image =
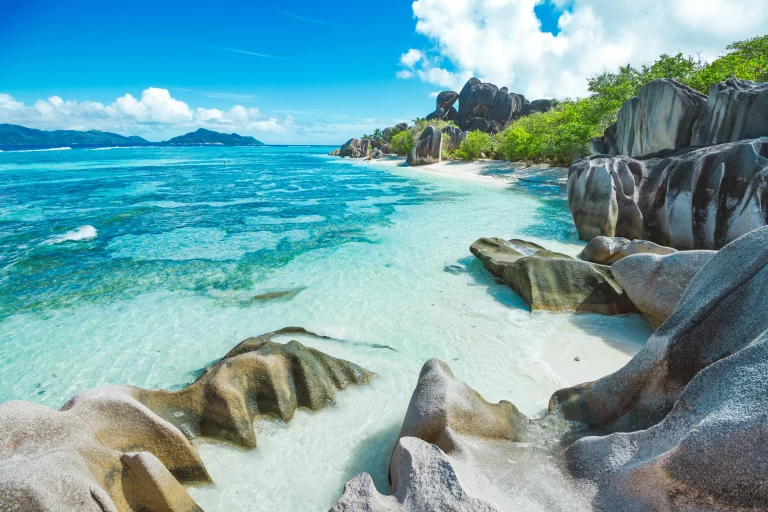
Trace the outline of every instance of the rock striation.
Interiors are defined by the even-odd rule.
[[[732,78],[726,81],[713,85],[710,89],[706,106],[697,120],[693,128],[692,145],[701,145],[720,144],[761,137],[768,135],[768,83],[758,83]]]
[[[499,238],[481,238],[470,247],[470,251],[481,261],[486,269],[511,287],[532,310],[593,312],[608,315],[626,314],[637,310],[612,275],[609,267],[572,258],[566,255],[549,251],[538,245],[518,240],[505,241]]]
[[[210,367],[193,383],[178,391],[148,390],[127,386],[109,386],[77,394],[58,411],[41,405],[17,401],[0,404],[0,510],[30,510],[125,511],[146,510],[175,512],[200,510],[181,484],[208,483],[211,479],[190,442],[199,437],[211,438],[249,448],[257,446],[252,422],[259,415],[272,415],[289,422],[298,406],[319,410],[334,400],[335,392],[352,384],[368,383],[373,374],[356,365],[327,355],[294,341],[284,344],[269,341],[276,335],[308,332],[291,328],[244,341]]]
[[[367,158],[371,152],[371,144],[369,139],[364,139],[352,138],[340,147],[338,155],[342,157],[357,158]]]
[[[411,166],[418,166],[439,163],[442,157],[442,132],[434,126],[428,126],[422,133],[407,158],[406,163]]]
[[[592,240],[595,236],[624,237],[630,239],[644,239],[679,249],[717,249],[750,231],[765,225],[768,214],[768,137],[705,147],[663,152],[638,159],[623,157],[594,156],[574,163],[569,170],[568,181],[569,207],[582,240]]]
[[[592,139],[590,145],[591,154],[622,155],[636,157],[673,149],[728,143],[768,136],[768,83],[758,83],[732,78],[711,86],[708,97],[671,79],[656,79],[643,86],[636,96],[625,102],[619,112],[617,121],[606,129],[602,137]]]

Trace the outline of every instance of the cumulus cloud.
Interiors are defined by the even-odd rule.
[[[285,133],[293,129],[293,119],[290,115],[281,119],[264,117],[257,108],[238,105],[226,110],[200,108],[192,109],[187,103],[173,98],[168,90],[152,87],[143,91],[139,99],[127,93],[108,105],[91,101],[66,101],[58,96],[37,100],[30,106],[16,100],[9,94],[0,93],[0,123],[10,123],[45,129],[75,129],[79,130],[98,129],[130,134],[150,132],[160,128],[195,128],[199,127],[256,132]]]
[[[586,76],[629,63],[637,65],[655,60],[661,53],[699,54],[708,59],[716,57],[728,43],[768,32],[768,3],[741,0],[553,0],[556,6],[567,9],[559,16],[557,36],[544,31],[533,9],[544,0],[467,0],[447,2],[443,0],[416,0],[412,6],[417,23],[416,31],[429,39],[436,49],[428,52],[412,48],[402,56],[399,64],[413,76],[428,83],[458,90],[469,76],[477,76],[530,97],[573,97],[587,94]]]

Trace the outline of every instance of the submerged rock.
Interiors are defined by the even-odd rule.
[[[442,132],[433,126],[428,126],[422,133],[418,140],[417,140],[413,149],[408,156],[406,161],[409,166],[418,166],[439,163],[442,157]]]
[[[644,240],[635,240],[631,241],[625,238],[619,237],[612,237],[598,236],[591,240],[578,256],[578,258],[589,262],[601,264],[610,265],[629,256],[636,254],[643,254],[647,253],[659,255],[665,255],[678,252],[675,249],[663,246]]]
[[[662,153],[641,159],[598,156],[576,162],[570,168],[568,178],[569,206],[581,239],[588,240],[600,235],[650,240],[659,244],[680,249],[717,249],[750,231],[765,225],[768,214],[768,137],[701,148]]]
[[[661,325],[673,312],[688,285],[694,277],[716,253],[716,251],[699,250],[679,252],[663,256],[655,254],[637,254],[622,259],[610,267],[612,274],[631,300],[648,319],[655,328]]]
[[[284,345],[271,342],[272,333],[244,341],[218,362],[209,367],[194,383],[178,391],[146,390],[128,386],[109,386],[77,394],[58,411],[44,406],[17,401],[0,404],[0,510],[116,510],[120,511],[139,510],[191,511],[200,510],[181,484],[210,483],[210,477],[189,441],[199,437],[215,438],[249,448],[257,446],[252,422],[258,415],[274,415],[285,421],[292,419],[297,406],[319,410],[332,401],[337,390],[370,381],[372,374],[358,366],[329,356],[294,341]]]

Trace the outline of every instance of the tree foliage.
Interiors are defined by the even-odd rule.
[[[413,148],[415,143],[410,130],[405,130],[395,135],[390,141],[389,146],[391,152],[398,155],[406,155],[410,153]]]
[[[466,139],[462,141],[458,148],[453,152],[453,156],[458,159],[465,160],[476,160],[482,157],[488,157],[492,154],[493,146],[493,140],[490,134],[479,131],[473,131],[467,135]]]

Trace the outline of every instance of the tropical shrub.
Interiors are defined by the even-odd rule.
[[[415,145],[414,139],[410,130],[405,130],[392,137],[389,147],[391,152],[401,156],[409,154]]]
[[[453,157],[464,160],[476,160],[484,154],[487,157],[492,155],[493,145],[493,138],[489,134],[479,131],[473,131],[467,135],[466,139],[462,141],[458,148],[453,152]]]

